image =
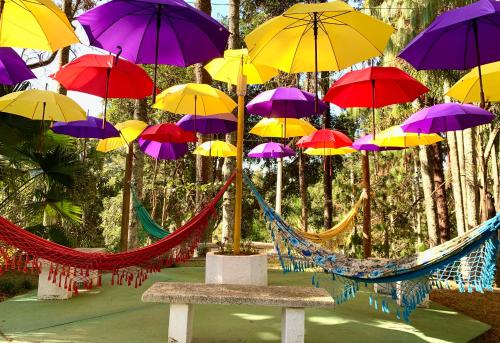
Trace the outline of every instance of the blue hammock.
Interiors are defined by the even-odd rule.
[[[134,211],[137,219],[143,229],[152,237],[157,239],[161,239],[167,236],[169,232],[163,228],[163,227],[156,223],[147,210],[141,202],[136,193],[134,189],[132,189],[132,199]]]
[[[332,278],[341,281],[342,289],[334,291],[337,304],[354,298],[360,286],[370,283],[377,283],[378,288],[384,288],[391,298],[398,301],[395,311],[397,317],[408,321],[410,313],[426,298],[432,288],[450,288],[455,285],[461,292],[492,290],[494,279],[498,246],[498,231],[500,227],[500,214],[462,235],[442,244],[415,255],[394,260],[384,259],[374,259],[360,260],[327,250],[321,246],[304,238],[281,218],[265,201],[249,178],[245,174],[245,180],[262,208],[284,272],[297,272],[313,269],[330,274]],[[391,312],[387,296],[380,299],[378,293],[370,296],[370,305],[387,313]],[[317,274],[311,279],[314,286],[319,286]]]

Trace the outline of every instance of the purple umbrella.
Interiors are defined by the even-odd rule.
[[[186,154],[188,150],[188,146],[187,143],[165,143],[147,140],[140,138],[139,137],[138,141],[141,151],[157,160],[175,160],[180,158]]]
[[[103,119],[90,116],[88,116],[86,120],[75,121],[69,122],[56,122],[51,128],[53,132],[60,134],[68,135],[73,137],[80,138],[91,138],[104,139],[114,137],[119,137],[120,135],[119,131],[110,123],[106,121],[103,126]]]
[[[479,107],[471,105],[454,103],[444,103],[425,108],[417,112],[404,121],[401,126],[404,132],[427,133],[437,133],[451,131],[462,130],[476,126],[489,123],[496,117],[491,113]]]
[[[229,31],[212,17],[181,0],[113,0],[89,10],[77,18],[88,35],[90,44],[116,54],[121,52],[121,56],[138,64],[155,64],[154,75],[154,83],[156,87],[158,63],[185,67],[200,62],[206,61],[222,56],[229,36]],[[153,91],[153,103],[156,95]]]
[[[273,142],[267,142],[269,143],[264,143],[257,146],[252,149],[248,154],[249,157],[254,158],[270,158],[274,159],[295,156],[295,151],[289,147],[282,144],[277,143]]]
[[[416,37],[410,43],[398,56],[412,64],[417,70],[428,69],[457,69],[464,70],[478,66],[480,79],[482,108],[484,104],[484,94],[482,87],[481,65],[500,60],[500,45],[495,42],[496,38],[500,36],[500,2],[493,0],[481,0],[469,5],[448,11],[438,16],[430,26]]]
[[[358,139],[352,144],[352,148],[353,148],[359,151],[379,151],[396,150],[400,150],[403,148],[397,147],[381,147],[373,143],[372,142],[373,136],[372,134],[368,134]]]
[[[258,95],[247,104],[246,109],[252,114],[273,118],[300,118],[317,114],[319,114],[326,110],[328,107],[324,102],[320,101],[318,105],[318,110],[315,111],[315,95],[295,88],[277,87],[279,88],[263,92]]]
[[[186,115],[179,120],[176,125],[187,131],[194,131],[199,132],[203,134],[225,134],[231,132],[236,131],[237,125],[237,119],[231,112],[226,114],[219,114],[207,116],[202,116]]]
[[[10,85],[14,85],[27,80],[37,78],[33,73],[27,66],[23,60],[12,48],[6,47],[0,47],[0,84]]]

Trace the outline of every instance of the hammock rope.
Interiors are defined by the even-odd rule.
[[[317,233],[307,232],[301,230],[296,232],[304,238],[316,243],[324,243],[336,237],[346,231],[353,228],[354,220],[362,205],[367,196],[366,190],[363,190],[358,200],[350,210],[340,222],[330,229],[322,232]]]
[[[450,288],[455,285],[461,292],[477,292],[492,291],[498,248],[498,231],[500,227],[500,214],[462,235],[442,244],[411,256],[392,260],[388,259],[373,259],[359,260],[327,250],[315,243],[302,237],[298,231],[287,224],[265,201],[246,174],[244,179],[262,208],[284,272],[299,272],[311,269],[329,274],[332,279],[340,281],[340,289],[334,290],[336,302],[341,303],[354,298],[362,285],[367,287],[369,283],[376,283],[381,288],[385,288],[390,298],[374,294],[369,297],[370,306],[387,313],[391,312],[389,300],[395,300],[396,306],[392,309],[398,318],[408,321],[410,313],[424,300],[432,288]],[[312,284],[319,287],[318,276],[313,275]]]
[[[166,230],[160,225],[156,223],[150,214],[144,206],[141,201],[137,195],[135,190],[132,188],[132,201],[135,214],[138,221],[143,230],[148,234],[154,238],[158,239],[162,239],[166,237],[170,232]]]
[[[191,258],[196,248],[204,236],[216,214],[216,206],[225,192],[234,180],[235,174],[233,173],[216,195],[202,210],[183,225],[166,237],[148,246],[125,252],[115,253],[94,253],[75,250],[46,240],[27,231],[0,216],[0,275],[7,270],[15,270],[27,272],[40,273],[44,259],[50,263],[49,278],[60,286],[77,293],[77,281],[83,281],[85,288],[92,288],[91,271],[112,272],[111,284],[124,284],[140,286],[148,274],[187,260]],[[99,275],[98,285],[101,280]]]

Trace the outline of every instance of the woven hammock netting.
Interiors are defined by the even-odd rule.
[[[166,237],[148,246],[125,252],[117,253],[95,253],[75,250],[46,240],[27,231],[0,216],[0,275],[7,270],[15,270],[27,272],[40,273],[43,267],[50,268],[48,277],[55,283],[64,288],[77,293],[77,284],[83,283],[84,287],[91,288],[95,277],[99,278],[96,284],[101,285],[101,272],[108,272],[112,274],[111,281],[113,285],[130,285],[140,286],[147,277],[148,273],[157,272],[164,268],[183,262],[191,258],[198,244],[202,241],[215,218],[217,213],[216,207],[225,192],[232,183],[236,175],[233,174],[214,197],[202,210],[183,225]]]
[[[411,312],[424,301],[432,288],[456,288],[462,292],[477,292],[492,291],[498,250],[498,231],[500,227],[500,213],[488,221],[458,237],[420,253],[398,259],[370,259],[360,260],[328,250],[316,243],[303,237],[300,230],[295,229],[286,223],[265,201],[249,178],[245,174],[245,181],[252,191],[263,211],[284,272],[314,271],[311,283],[318,288],[320,276],[335,281],[330,283],[333,296],[338,304],[354,298],[360,289],[369,293],[369,305],[385,313],[395,313],[396,317],[408,321]]]

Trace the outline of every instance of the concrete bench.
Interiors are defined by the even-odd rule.
[[[152,285],[142,296],[142,302],[170,303],[170,316],[168,334],[168,342],[189,343],[192,338],[193,312],[193,304],[244,305],[253,305],[282,307],[281,326],[281,342],[286,343],[299,343],[304,342],[305,321],[305,307],[333,307],[334,301],[328,292],[322,288],[302,287],[273,286],[230,285],[214,284],[190,283],[158,282]]]

